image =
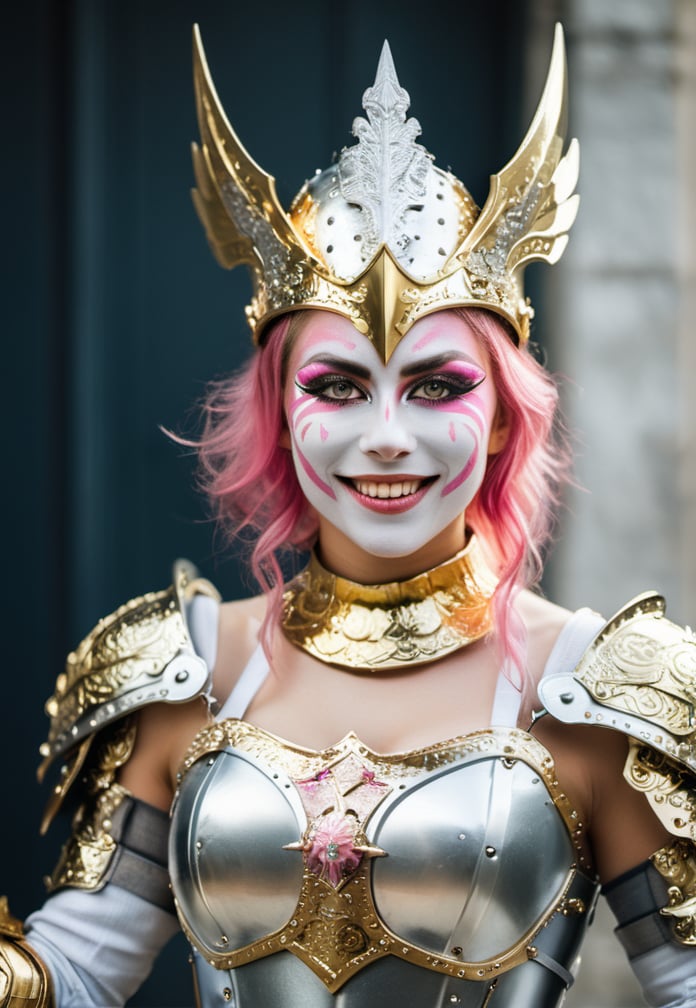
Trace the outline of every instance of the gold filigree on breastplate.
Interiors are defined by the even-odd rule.
[[[335,746],[320,752],[297,747],[242,721],[233,719],[207,727],[194,740],[180,772],[180,783],[196,762],[228,748],[261,766],[272,767],[274,778],[280,773],[295,787],[306,816],[306,828],[298,839],[283,845],[289,857],[303,857],[301,887],[295,910],[282,927],[241,948],[216,950],[199,940],[177,903],[183,931],[211,965],[218,969],[231,969],[284,950],[300,958],[333,993],[370,962],[389,955],[452,977],[487,981],[535,956],[534,939],[555,914],[584,914],[587,907],[570,893],[577,868],[588,866],[583,827],[558,785],[551,756],[533,737],[519,730],[491,729],[403,754],[377,755],[351,733]],[[498,759],[511,766],[521,760],[541,778],[568,831],[575,853],[575,864],[569,864],[561,890],[550,895],[548,908],[517,941],[490,960],[465,962],[460,947],[438,954],[395,934],[381,918],[373,897],[372,866],[388,853],[368,840],[368,824],[384,801],[430,771],[436,771],[478,755]],[[229,942],[225,935],[217,945]]]
[[[354,670],[367,669],[388,670],[433,661],[478,640],[492,629],[491,600],[498,581],[486,564],[476,539],[473,535],[465,550],[446,563],[406,581],[372,585],[363,585],[338,576],[325,569],[314,554],[306,569],[289,584],[284,596],[283,631],[292,643],[322,661]]]

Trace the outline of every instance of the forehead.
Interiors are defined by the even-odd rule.
[[[452,311],[441,311],[419,319],[400,342],[386,366],[382,362],[373,345],[367,337],[358,332],[349,320],[335,313],[321,310],[306,311],[306,320],[295,338],[290,355],[290,370],[294,371],[315,354],[325,353],[338,358],[358,361],[375,372],[380,370],[397,371],[417,361],[455,352],[483,367],[488,364],[488,355],[479,337],[459,315]]]

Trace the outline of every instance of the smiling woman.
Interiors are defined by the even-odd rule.
[[[565,64],[560,27],[541,104],[517,154],[492,180],[491,193],[480,213],[459,180],[435,167],[421,146],[386,44],[354,133],[358,141],[304,187],[286,214],[272,182],[241,145],[221,110],[197,37],[194,60],[202,148],[194,150],[197,208],[222,265],[251,264],[255,290],[247,314],[258,346],[243,372],[211,391],[200,449],[203,484],[228,530],[255,534],[252,566],[264,594],[226,604],[187,562],[178,564],[172,588],[134,600],[100,623],[72,655],[48,706],[52,724],[44,756],[67,761],[51,811],[76,782],[84,802],[51,883],[52,897],[30,918],[28,936],[8,917],[3,924],[0,1003],[69,1006],[121,1004],[137,986],[177,920],[191,944],[198,1004],[260,1008],[559,1008],[571,983],[601,883],[607,886],[625,947],[652,1005],[692,1005],[696,962],[693,752],[681,739],[692,727],[696,639],[665,619],[662,599],[643,595],[607,624],[592,611],[566,612],[534,592],[568,456],[554,433],[557,391],[528,348],[531,307],[521,284],[527,262],[559,258],[576,211],[577,146],[563,139]],[[310,548],[310,561],[299,575],[284,585],[277,553]]]
[[[487,357],[463,319],[451,313],[439,313],[417,322],[384,365],[371,342],[343,318],[313,311],[291,349],[286,397],[286,410],[297,473],[303,493],[317,513],[322,556],[336,573],[359,580],[380,580],[379,569],[391,579],[389,558],[404,557],[404,543],[430,568],[444,561],[465,546],[465,511],[482,481],[496,406],[495,388],[486,379]],[[401,563],[395,576],[410,576],[423,568],[403,571]]]

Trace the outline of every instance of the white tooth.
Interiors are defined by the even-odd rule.
[[[378,485],[377,496],[381,499],[386,499],[391,496],[390,489],[390,485],[385,483],[381,483]]]
[[[419,481],[415,480],[411,482],[411,484],[410,493],[414,493],[418,490],[420,485]]]
[[[367,490],[366,491],[367,484],[363,481],[356,481],[356,485],[358,492],[362,494],[366,494]]]
[[[390,498],[397,498],[403,495],[403,484],[400,482],[392,484],[389,489],[390,493],[389,494]]]
[[[371,498],[377,497],[378,493],[378,488],[376,482],[369,482],[367,492]]]

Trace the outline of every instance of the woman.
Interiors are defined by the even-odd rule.
[[[679,715],[691,699],[691,640],[664,618],[660,599],[641,598],[607,625],[589,610],[570,614],[532,593],[566,456],[552,437],[556,390],[527,350],[531,309],[522,295],[521,274],[528,260],[559,258],[575,212],[576,148],[562,156],[564,61],[559,31],[545,92],[521,150],[496,178],[480,215],[460,182],[431,165],[385,47],[352,147],[304,188],[287,216],[277,202],[272,182],[247,155],[224,118],[197,43],[195,72],[203,148],[196,152],[197,207],[222,264],[250,263],[256,292],[247,314],[260,347],[244,373],[212,394],[201,450],[205,481],[224,521],[258,536],[251,563],[266,595],[219,606],[214,589],[182,563],[172,589],[134,600],[98,626],[73,655],[48,707],[53,723],[45,756],[70,755],[55,801],[78,779],[88,796],[51,883],[56,893],[29,923],[28,943],[6,923],[9,994],[40,1004],[53,980],[57,1004],[118,1004],[136,987],[174,925],[168,902],[165,844],[180,923],[192,942],[199,1003],[244,1006],[553,1006],[566,994],[601,879],[611,893],[626,948],[652,1005],[694,1003],[693,857],[690,838],[687,747]],[[283,589],[276,550],[315,547],[309,566]],[[654,701],[659,688],[672,702],[667,716]]]

